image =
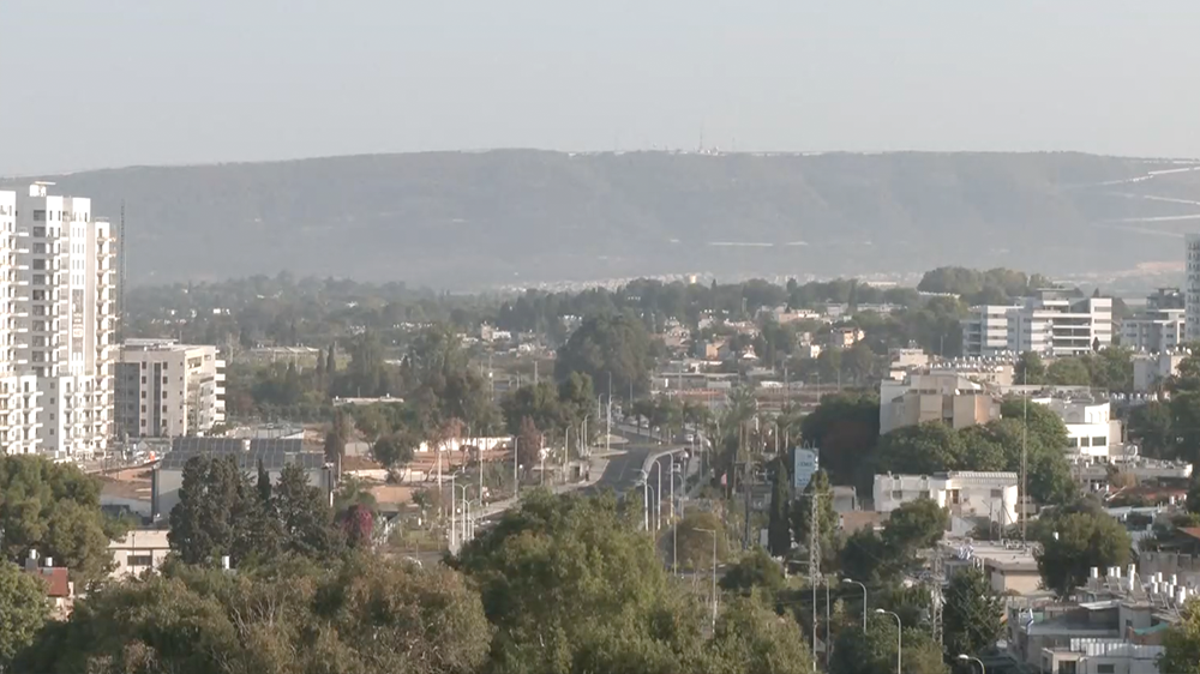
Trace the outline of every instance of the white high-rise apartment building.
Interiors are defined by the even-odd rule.
[[[963,354],[969,356],[989,357],[998,355],[1008,350],[1008,312],[1020,307],[1007,305],[981,305],[970,308],[968,316],[962,320],[962,334]]]
[[[0,451],[10,454],[31,454],[39,450],[39,431],[40,393],[36,377],[28,372],[22,351],[28,342],[28,326],[24,323],[29,311],[25,305],[29,295],[27,281],[21,276],[28,267],[26,261],[18,258],[17,227],[18,202],[16,193],[9,191],[0,191]]]
[[[117,366],[116,391],[116,429],[121,437],[173,437],[204,432],[225,420],[224,385],[224,362],[218,358],[216,346],[184,345],[168,339],[129,339],[122,346],[120,362]]]
[[[1186,239],[1186,275],[1184,288],[1185,302],[1185,325],[1186,341],[1191,342],[1200,340],[1200,234],[1187,234]]]
[[[113,369],[116,352],[112,342],[116,318],[115,240],[108,222],[92,218],[90,199],[50,195],[46,183],[36,183],[16,199],[16,292],[9,314],[20,338],[15,342],[16,374],[33,377],[40,398],[35,427],[39,450],[57,458],[82,458],[104,450],[113,431]]]

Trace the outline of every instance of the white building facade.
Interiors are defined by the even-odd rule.
[[[7,296],[0,305],[9,333],[3,336],[13,373],[21,379],[4,388],[28,394],[28,406],[22,407],[23,434],[29,433],[35,445],[23,440],[17,445],[10,435],[5,450],[11,454],[39,451],[59,459],[84,458],[105,450],[112,432],[113,378],[116,285],[115,243],[109,223],[92,218],[90,199],[49,195],[49,183],[34,183],[25,194],[0,193],[0,203],[15,204],[15,217],[3,224],[12,225],[15,242],[7,282]]]
[[[137,339],[124,342],[116,372],[116,431],[122,437],[169,437],[207,432],[215,425],[225,422],[224,378],[224,362],[219,357],[215,346],[178,344],[173,340]]]
[[[1006,525],[1015,523],[1018,498],[1018,475],[1014,472],[989,472],[956,471],[932,475],[875,475],[873,487],[874,507],[877,512],[891,512],[904,504],[923,498],[929,498],[959,517],[986,517],[991,521]]]
[[[1186,239],[1186,247],[1185,262],[1186,273],[1184,289],[1185,303],[1186,341],[1190,342],[1200,340],[1200,234],[1187,234]]]
[[[39,439],[41,396],[37,380],[26,367],[28,356],[26,351],[29,341],[29,327],[26,321],[29,313],[27,302],[29,295],[28,280],[23,272],[28,269],[28,263],[21,254],[21,248],[28,248],[27,242],[18,239],[17,217],[19,209],[16,192],[0,191],[0,451],[9,454],[31,454],[39,451]]]
[[[1005,305],[981,305],[970,308],[970,313],[962,322],[962,343],[963,355],[968,356],[988,357],[998,355],[1007,351],[1009,347],[1008,333],[1009,327],[1008,313],[1020,307]]]
[[[1089,353],[1095,349],[1110,346],[1113,340],[1112,299],[1107,297],[1067,298],[1054,291],[1044,291],[1040,297],[1026,298],[1023,306],[1008,312],[1008,350],[1017,353],[1031,352],[1054,357],[1079,355]]]
[[[1125,319],[1121,325],[1121,345],[1138,352],[1161,353],[1171,351],[1186,343],[1186,324],[1185,309],[1159,309],[1148,311]]]
[[[1063,420],[1068,436],[1067,452],[1077,458],[1091,461],[1106,462],[1122,458],[1124,449],[1121,421],[1112,417],[1110,403],[1106,402],[1101,403],[1086,401],[1057,398],[1035,398],[1029,401],[1049,407]]]

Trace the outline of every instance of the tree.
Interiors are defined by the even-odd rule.
[[[931,474],[957,468],[962,462],[964,450],[959,434],[951,427],[940,421],[927,421],[914,426],[907,426],[891,431],[881,438],[877,454],[878,470],[883,473]]]
[[[1047,374],[1044,363],[1039,355],[1033,352],[1023,352],[1017,361],[1014,370],[1013,383],[1023,385],[1037,385],[1045,383]]]
[[[334,413],[331,426],[326,435],[324,445],[325,460],[339,466],[345,455],[346,445],[351,435],[353,423],[350,417],[338,408]]]
[[[1142,455],[1158,458],[1172,458],[1176,457],[1175,434],[1172,429],[1173,421],[1171,405],[1155,400],[1151,400],[1130,410],[1128,425],[1129,437],[1139,443]]]
[[[726,674],[746,672],[770,672],[774,674],[802,674],[812,672],[812,654],[797,624],[792,620],[777,615],[757,602],[740,598],[729,602],[720,614],[712,640],[705,644],[707,662],[693,671]]]
[[[716,531],[716,558],[718,563],[728,555],[728,543],[724,526],[721,520],[714,513],[693,511],[686,514],[676,523],[675,546],[679,556],[678,563],[683,568],[695,570],[710,570],[712,566],[713,544],[713,535],[704,530]]]
[[[82,588],[105,576],[112,562],[99,501],[99,484],[72,464],[56,464],[40,456],[0,456],[0,556],[10,561],[21,560],[31,548],[70,568],[74,582]]]
[[[247,501],[252,490],[248,478],[241,473],[232,456],[217,457],[197,456],[188,460],[184,467],[178,502],[169,515],[170,529],[168,539],[172,550],[186,564],[202,564],[212,562],[225,555],[233,556],[236,541],[239,537],[237,514],[250,511]]]
[[[872,614],[868,631],[864,635],[861,626],[845,627],[839,632],[835,642],[829,670],[831,674],[877,674],[896,671],[897,657],[897,624],[892,616]],[[948,674],[949,669],[944,662],[941,645],[933,641],[927,630],[906,628],[903,632],[902,671],[908,674]]]
[[[530,417],[523,417],[517,434],[515,438],[518,463],[527,471],[532,469],[540,460],[543,438],[542,434]]]
[[[838,516],[834,509],[831,486],[827,474],[822,470],[818,470],[813,476],[803,493],[795,499],[792,508],[791,521],[794,541],[808,549],[811,540],[812,508],[817,507],[818,541],[821,549],[822,567],[827,569],[836,567],[840,546],[837,536]]]
[[[559,351],[555,367],[556,379],[566,379],[573,372],[590,375],[594,381],[605,379],[611,374],[614,390],[627,391],[631,385],[636,392],[645,392],[654,363],[652,342],[642,322],[623,314],[591,316],[587,317]]]
[[[786,582],[782,567],[763,549],[757,547],[742,555],[734,566],[727,571],[720,581],[720,587],[724,590],[749,595],[753,589],[762,589],[772,594],[783,588]]]
[[[1003,633],[1004,602],[993,590],[986,576],[981,570],[971,567],[956,572],[951,579],[945,592],[945,603],[943,611],[944,638],[947,654],[980,654],[992,648]]]
[[[403,429],[380,437],[372,446],[371,451],[373,458],[386,468],[390,469],[411,462],[415,455],[415,451],[420,443],[418,438],[407,429]]]
[[[371,545],[374,528],[374,515],[371,509],[365,505],[356,503],[350,506],[339,518],[339,524],[343,535],[349,547],[354,548],[367,547]]]
[[[1121,524],[1103,512],[1069,512],[1049,519],[1042,525],[1041,548],[1035,554],[1044,585],[1060,596],[1067,596],[1072,590],[1086,583],[1091,567],[1107,568],[1115,566],[1123,567],[1128,563],[1131,553],[1131,542],[1129,534]]]
[[[793,433],[792,437],[802,436],[803,441],[820,450],[822,469],[826,471],[832,484],[857,484],[861,489],[869,490],[873,474],[869,464],[879,438],[879,402],[877,396],[866,394],[843,393],[823,396],[818,407],[802,419],[800,434]]]
[[[318,488],[310,485],[307,472],[298,464],[288,464],[282,469],[274,496],[274,509],[282,525],[284,537],[284,550],[309,557],[322,557],[338,551],[340,543],[332,526],[332,512],[329,502]]]
[[[166,672],[200,674],[211,672],[353,672],[400,671],[421,674],[470,674],[485,662],[491,634],[477,596],[456,573],[444,568],[422,570],[396,560],[355,556],[330,568],[290,558],[229,574],[216,570],[169,564],[163,575],[136,582],[113,584],[78,601],[69,620],[49,625],[18,658],[14,670],[60,674],[85,671],[99,674]]]
[[[776,461],[773,471],[773,480],[768,521],[768,547],[772,555],[782,557],[790,551],[792,546],[790,514],[790,488],[787,470],[781,461]]]
[[[871,528],[863,528],[847,536],[845,543],[840,552],[839,564],[842,574],[846,577],[871,585],[891,580],[903,569],[903,562],[895,556],[881,536]]]
[[[920,498],[905,503],[891,513],[884,529],[883,539],[893,551],[907,556],[918,550],[932,547],[943,537],[944,533],[949,527],[949,513],[930,498]]]
[[[13,659],[19,651],[33,642],[37,633],[49,618],[49,605],[47,601],[45,583],[37,576],[22,571],[19,566],[0,560],[0,672],[8,672]]]
[[[1168,627],[1162,638],[1163,653],[1159,656],[1157,664],[1159,671],[1174,674],[1200,674],[1200,601],[1193,599],[1183,606],[1179,622]]]
[[[1087,367],[1081,359],[1068,357],[1069,358],[1059,358],[1050,364],[1046,371],[1046,379],[1049,384],[1063,386],[1088,386],[1092,385],[1091,374]]]

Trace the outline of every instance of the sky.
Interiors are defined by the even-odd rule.
[[[0,0],[0,176],[145,164],[177,164],[284,159],[344,154],[523,147],[582,151],[712,147],[737,151],[1074,150],[1108,154],[1200,157],[1200,3],[1195,0],[895,0],[344,0],[207,0],[203,2],[128,0]]]

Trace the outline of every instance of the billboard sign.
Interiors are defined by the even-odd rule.
[[[807,487],[813,476],[819,468],[819,459],[817,450],[806,448],[795,448],[793,453],[794,461],[793,479],[794,479],[793,485],[796,491],[802,491]]]

